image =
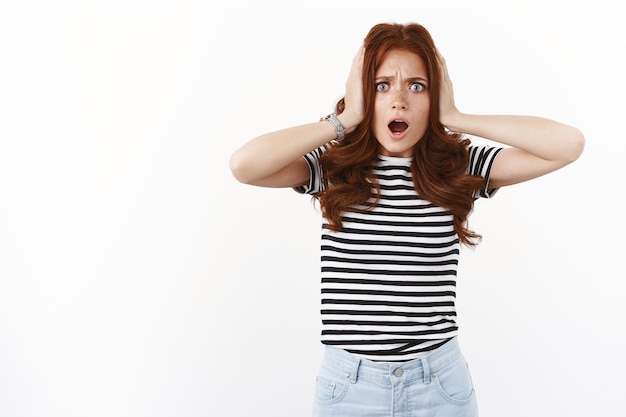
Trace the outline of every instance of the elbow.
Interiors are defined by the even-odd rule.
[[[571,133],[569,143],[568,151],[566,156],[568,163],[574,162],[580,157],[584,150],[585,144],[585,138],[582,132],[576,128],[572,128],[573,130]]]
[[[250,184],[251,181],[249,171],[247,168],[249,166],[241,156],[238,151],[231,155],[229,162],[229,167],[232,174],[236,180],[242,183],[246,184]]]

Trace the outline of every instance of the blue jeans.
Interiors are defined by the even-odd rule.
[[[477,417],[478,413],[475,393],[467,364],[460,351],[457,339],[453,339],[421,358],[401,363],[389,363],[375,362],[360,358],[343,350],[327,346],[317,379],[313,413],[313,417],[357,417]]]

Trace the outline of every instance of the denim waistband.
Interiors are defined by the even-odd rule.
[[[341,349],[330,346],[326,346],[323,363],[328,366],[345,371],[352,383],[356,382],[357,378],[385,381],[402,378],[407,382],[418,379],[423,379],[425,383],[430,383],[432,374],[452,363],[462,356],[457,338],[455,337],[443,345],[420,358],[405,362],[377,362],[365,359]]]

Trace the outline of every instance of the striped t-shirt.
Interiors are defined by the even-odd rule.
[[[381,197],[374,209],[342,213],[343,227],[339,232],[330,231],[324,218],[321,233],[321,293],[322,343],[340,348],[368,359],[388,362],[414,359],[440,346],[458,333],[455,304],[456,276],[460,245],[453,223],[453,216],[449,211],[420,198],[415,191],[411,173],[412,158],[389,157],[380,155],[373,171],[380,184]],[[470,146],[470,165],[467,173],[484,177],[487,185],[492,162],[501,148],[482,146]],[[310,182],[296,191],[313,195],[323,187],[323,172],[318,159],[325,148],[320,148],[304,156],[311,170]],[[474,197],[491,197],[497,190],[485,188]]]

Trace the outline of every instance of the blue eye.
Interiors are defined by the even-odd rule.
[[[383,92],[381,91],[386,91],[390,88],[389,87],[388,83],[384,82],[381,82],[376,84],[376,91]]]
[[[421,83],[412,83],[410,86],[410,90],[418,92],[421,91],[423,91],[427,88]]]

